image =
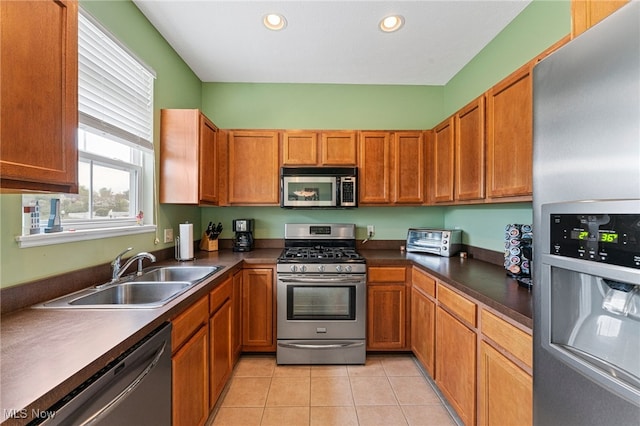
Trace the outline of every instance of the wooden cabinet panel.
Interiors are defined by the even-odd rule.
[[[629,0],[618,1],[604,0],[571,0],[572,29],[572,38],[574,38],[617,10],[626,4]]]
[[[298,166],[316,166],[318,163],[318,136],[316,132],[310,131],[284,131],[282,137],[282,145],[283,165]]]
[[[389,132],[359,132],[359,179],[358,183],[359,189],[359,204],[388,204],[392,203],[391,190],[391,140]]]
[[[436,307],[435,303],[426,296],[415,283],[411,293],[411,349],[431,377],[435,378],[435,335]]]
[[[210,398],[210,409],[213,408],[227,381],[230,376],[233,365],[232,328],[233,316],[233,277],[229,277],[209,293],[209,307],[211,316],[209,320],[209,340]]]
[[[429,148],[430,182],[429,198],[430,202],[450,202],[454,200],[454,135],[454,119],[451,117],[434,128]]]
[[[233,275],[233,307],[232,320],[233,322],[232,331],[233,365],[238,359],[242,349],[242,286],[243,272],[240,270]]]
[[[436,294],[436,282],[434,278],[423,272],[419,268],[414,267],[412,271],[412,285],[428,296],[435,298]]]
[[[485,188],[485,97],[481,96],[460,110],[455,116],[455,200],[478,200],[484,198]]]
[[[267,205],[279,205],[279,155],[278,132],[274,131],[233,131],[229,133],[228,162],[228,204]]]
[[[478,425],[514,425],[525,426],[533,424],[532,407],[532,377],[485,342],[481,342],[480,353],[480,379],[478,400],[479,406]]]
[[[436,317],[436,383],[442,392],[456,411],[465,425],[474,425],[476,416],[476,333],[468,328],[442,308],[438,307]]]
[[[207,324],[209,308],[209,302],[207,297],[203,297],[175,318],[172,321],[172,352],[174,352],[181,346],[202,326]]]
[[[180,426],[204,425],[209,415],[209,392],[208,351],[207,345],[208,339],[208,327],[204,326],[199,329],[195,335],[177,352],[172,356],[172,425]]]
[[[275,350],[274,331],[274,301],[273,268],[243,269],[243,316],[242,321],[243,331],[242,335],[243,339],[243,350],[254,351],[271,351]]]
[[[321,132],[321,165],[346,166],[357,166],[357,135],[355,131],[334,131],[332,132]]]
[[[77,143],[78,109],[77,95],[78,77],[78,3],[72,0],[34,2],[22,1],[3,1],[0,6],[0,61],[2,68],[0,75],[0,132],[2,140],[0,147],[0,186],[3,190],[27,190],[74,193],[78,193],[78,160]]]
[[[406,349],[406,328],[407,324],[406,311],[406,288],[404,283],[398,283],[396,284],[369,284],[367,288],[367,349]]]
[[[206,116],[196,109],[162,109],[161,114],[160,155],[160,203],[190,204],[215,204],[219,203],[218,178],[218,163],[217,128]]]
[[[368,267],[367,270],[367,278],[368,282],[377,283],[402,282],[405,282],[406,278],[406,267]]]
[[[472,326],[475,327],[477,323],[477,305],[473,302],[442,285],[438,285],[437,290],[438,288],[437,298],[440,303],[448,308],[453,313]]]
[[[493,87],[487,94],[487,171],[486,194],[488,198],[495,198],[521,196],[532,196],[532,66],[530,62]]]
[[[396,132],[393,134],[394,142],[394,202],[398,204],[421,204],[425,202],[425,185],[426,181],[425,176],[426,156],[423,132]]]
[[[532,369],[532,354],[533,348],[531,335],[519,329],[488,311],[483,309],[481,312],[481,329],[483,334],[507,350],[526,365]]]

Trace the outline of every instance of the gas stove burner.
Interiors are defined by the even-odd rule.
[[[337,261],[344,260],[357,260],[362,257],[353,249],[349,248],[325,247],[321,246],[315,246],[313,247],[295,247],[285,249],[281,257],[286,260],[322,261],[325,260]]]

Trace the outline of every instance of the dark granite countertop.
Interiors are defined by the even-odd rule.
[[[7,419],[7,413],[13,410],[47,409],[105,365],[163,323],[170,320],[217,285],[222,279],[238,270],[244,262],[248,264],[273,264],[281,253],[281,247],[234,254],[229,249],[211,253],[198,251],[195,263],[199,265],[219,265],[225,268],[162,307],[154,309],[87,310],[25,309],[3,315],[0,325],[0,369],[1,379],[0,400],[1,420],[5,425],[24,424],[30,419]],[[446,258],[428,255],[408,254],[395,250],[360,250],[370,265],[387,265],[392,264],[415,265],[466,294],[517,321],[528,328],[532,328],[532,301],[531,293],[506,276],[502,267],[472,259]],[[178,262],[170,260],[158,264],[174,264]]]

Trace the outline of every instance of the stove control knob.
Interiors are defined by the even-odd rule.
[[[347,265],[346,267],[345,265],[345,271],[349,273],[353,270],[352,269],[351,265]]]
[[[291,265],[290,269],[293,273],[297,272],[297,266],[295,265]]]
[[[303,266],[300,266],[300,272],[305,272],[307,271],[307,267],[305,265],[301,265]]]
[[[325,272],[325,265],[319,265],[318,267],[318,271],[321,272]]]
[[[336,265],[335,269],[336,269],[337,272],[342,272],[342,266],[340,265]]]

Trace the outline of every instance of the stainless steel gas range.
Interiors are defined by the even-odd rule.
[[[285,224],[285,248],[277,262],[277,364],[364,364],[366,356],[366,260],[355,251],[355,224]]]

